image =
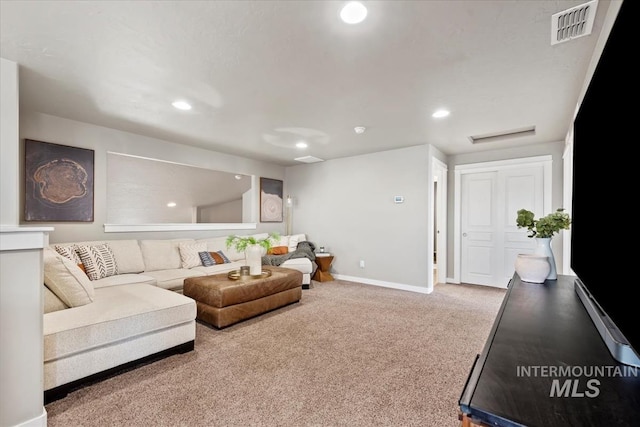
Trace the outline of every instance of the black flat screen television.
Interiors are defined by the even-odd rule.
[[[622,363],[640,367],[640,300],[637,296],[640,286],[636,273],[639,263],[634,244],[639,241],[635,228],[639,190],[637,186],[640,162],[636,157],[635,151],[639,141],[640,121],[636,106],[640,74],[634,64],[637,48],[632,31],[631,0],[625,0],[620,9],[574,122],[573,151],[573,191],[571,215],[571,267],[577,277],[575,287],[614,358]]]

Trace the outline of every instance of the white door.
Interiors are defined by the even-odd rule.
[[[488,285],[497,285],[495,278],[498,262],[496,249],[499,245],[498,220],[496,213],[497,172],[467,174],[463,175],[461,185],[462,192],[461,219],[462,240],[461,261],[461,281],[465,283]]]
[[[522,208],[530,210],[539,216],[543,214],[545,197],[544,186],[545,169],[542,164],[499,168],[494,171],[466,173],[461,176],[461,277],[462,282],[500,287],[505,288],[513,274],[515,260],[518,253],[530,253],[533,249],[534,242],[526,236],[526,230],[517,228],[516,223],[517,211]]]
[[[526,209],[536,213],[536,218],[544,216],[544,195],[543,183],[544,179],[544,167],[539,166],[522,167],[515,169],[507,169],[499,172],[501,182],[504,186],[504,198],[500,204],[504,209],[501,226],[502,236],[502,271],[498,271],[500,280],[506,285],[513,275],[515,261],[519,253],[532,253],[535,246],[535,241],[527,236],[527,229],[518,229],[516,223],[518,209]]]

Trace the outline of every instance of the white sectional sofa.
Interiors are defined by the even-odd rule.
[[[109,240],[52,244],[45,249],[44,324],[44,380],[45,402],[54,400],[92,379],[102,377],[138,363],[174,353],[190,351],[194,348],[196,309],[195,301],[181,294],[184,278],[222,273],[237,269],[244,264],[244,254],[225,248],[226,237],[203,239]],[[90,279],[96,271],[83,272],[69,254],[63,255],[66,248],[77,254],[76,248],[103,247],[107,243],[113,265],[97,266],[107,270],[106,277]],[[222,251],[229,262],[206,267],[195,263],[192,253],[203,248],[208,252]],[[303,285],[311,283],[312,262],[305,257],[286,260],[281,266],[303,272]],[[305,235],[283,236],[276,245],[287,245],[290,250],[295,250],[298,242],[306,240]],[[74,288],[66,288],[64,282],[74,282]],[[255,236],[266,237],[265,233]]]

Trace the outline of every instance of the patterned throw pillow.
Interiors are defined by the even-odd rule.
[[[216,263],[209,252],[203,251],[205,252],[199,252],[198,254],[201,260],[202,264],[202,265],[207,267],[215,265]]]
[[[186,269],[196,267],[202,265],[202,262],[199,255],[199,252],[206,252],[207,250],[206,243],[191,243],[181,242],[179,245],[179,249],[181,260],[181,266]]]
[[[85,268],[86,273],[90,280],[96,280],[118,274],[118,270],[114,255],[107,243],[96,245],[77,246],[77,250],[78,254]]]
[[[77,252],[77,245],[64,246],[60,245],[55,245],[54,248],[59,254],[63,256],[77,264],[83,264]]]
[[[210,252],[210,254],[216,265],[217,264],[231,263],[231,262],[225,254],[221,251],[216,251],[218,252]]]

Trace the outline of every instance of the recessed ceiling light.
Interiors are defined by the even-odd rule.
[[[432,114],[432,117],[437,118],[442,118],[447,116],[451,113],[447,110],[441,109],[442,110],[438,110]]]
[[[185,110],[189,110],[193,107],[190,104],[185,101],[179,100],[172,102],[172,107],[173,105],[176,109]]]
[[[358,127],[354,127],[354,129],[355,133],[360,134],[364,133],[366,129],[364,126],[356,126]]]
[[[345,23],[352,24],[356,24],[362,22],[366,18],[367,14],[367,10],[365,6],[361,3],[357,1],[350,1],[343,7],[340,13],[340,17]]]
[[[169,202],[168,204],[167,202],[167,207],[175,207],[178,205],[174,202]]]
[[[242,176],[240,175],[236,175],[234,176],[236,180],[241,180],[242,178]]]
[[[301,148],[307,148],[308,146],[309,145],[305,142],[303,141],[299,141],[301,142],[296,143],[296,147]]]

